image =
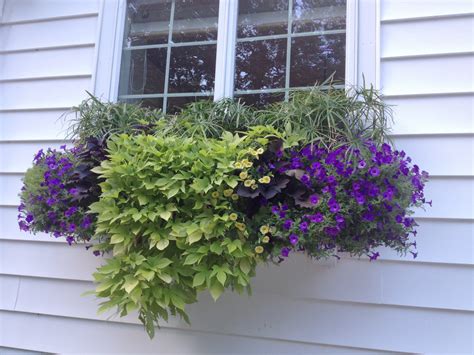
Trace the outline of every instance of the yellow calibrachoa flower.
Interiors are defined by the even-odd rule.
[[[263,253],[264,249],[262,246],[259,246],[255,247],[255,251],[258,255],[259,254]]]
[[[275,228],[277,227],[274,226],[270,227],[270,232],[271,234],[275,234],[277,229]]]
[[[251,162],[247,159],[243,159],[241,162],[241,163],[244,167],[248,168],[252,167],[253,163]]]
[[[237,229],[239,229],[241,231],[245,231],[246,229],[246,228],[245,224],[239,222],[238,221],[235,225]]]
[[[246,171],[242,171],[239,175],[240,179],[244,180],[248,177],[248,173]]]
[[[263,184],[267,184],[270,183],[271,179],[269,176],[265,176],[261,178],[258,181]]]
[[[220,195],[219,192],[216,191],[212,192],[211,197],[212,195],[212,197],[217,199],[219,196]]]
[[[238,169],[242,169],[243,167],[242,163],[240,162],[236,162],[235,164],[234,162],[234,167]]]
[[[262,243],[268,243],[270,241],[270,237],[268,236],[264,236],[262,239]]]
[[[258,148],[256,152],[258,154],[263,154],[264,153],[264,149],[262,148]]]
[[[237,194],[232,194],[231,199],[232,197],[232,200],[236,201],[237,199],[238,201],[239,197]]]
[[[270,229],[268,225],[264,225],[260,227],[260,231],[262,234],[266,234],[268,233]]]
[[[254,156],[258,155],[257,151],[253,150],[255,149],[249,148],[249,153]]]
[[[228,189],[224,190],[224,195],[225,197],[229,197],[233,194],[233,190],[231,189]]]
[[[232,221],[236,221],[238,217],[239,216],[235,213],[231,213],[229,216],[229,219]]]
[[[251,187],[252,190],[254,190],[258,188],[259,187],[255,184],[254,183]]]
[[[249,187],[253,184],[252,180],[246,180],[244,181],[244,185],[245,187]]]

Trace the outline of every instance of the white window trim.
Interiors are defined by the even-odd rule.
[[[364,85],[372,85],[378,90],[380,78],[380,0],[347,0],[346,37],[346,72],[345,79],[347,87]],[[93,82],[93,94],[107,101],[117,101],[120,75],[121,56],[122,50],[126,8],[126,0],[101,0],[95,59],[95,66]],[[219,15],[214,96],[214,101],[227,97],[233,97],[234,89],[233,81],[235,60],[228,60],[235,57],[236,39],[231,40],[229,34],[237,24],[237,12],[238,0],[220,0],[219,9]]]

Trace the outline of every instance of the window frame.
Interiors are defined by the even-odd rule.
[[[379,90],[380,56],[380,0],[347,0],[346,15],[346,40],[345,81],[347,90],[353,86],[372,85]],[[126,0],[101,0],[96,47],[92,93],[106,101],[116,102],[119,97],[120,70],[122,53],[123,37],[126,13]],[[234,94],[234,79],[236,44],[237,44],[236,31],[238,12],[238,0],[219,0],[218,36],[217,42],[215,80],[213,96],[215,102],[224,98],[232,98]],[[290,89],[285,89],[286,98]],[[256,92],[266,92],[268,90],[261,90]],[[289,0],[291,5],[293,0]]]

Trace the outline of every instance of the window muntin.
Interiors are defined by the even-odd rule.
[[[216,67],[216,53],[224,47],[220,39],[232,43],[236,37],[235,56],[226,56],[225,61],[233,61],[234,77],[223,75],[224,81],[234,87],[233,96],[258,106],[288,97],[289,91],[294,88],[300,89],[310,87],[335,73],[335,79],[344,82],[345,77],[346,17],[346,0],[240,0],[230,15],[235,17],[238,25],[217,41],[217,30],[226,19],[218,19],[219,9],[219,0],[128,0],[119,92],[119,100],[134,102],[140,101],[147,105],[163,108],[169,112],[175,110],[182,104],[199,99],[222,97],[222,93],[214,93],[215,77],[220,78],[219,71],[226,68]],[[237,0],[220,0],[221,6],[227,2]]]

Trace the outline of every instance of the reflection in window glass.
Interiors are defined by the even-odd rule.
[[[177,0],[174,14],[173,31],[172,38],[174,42],[181,42],[204,41],[217,40],[218,12],[218,0]]]
[[[273,103],[283,101],[285,97],[284,93],[262,93],[258,94],[254,94],[236,95],[235,97],[247,105],[257,107],[261,107],[266,106]]]
[[[183,107],[193,102],[204,100],[212,100],[208,97],[197,96],[193,96],[191,97],[172,97],[168,99],[168,102],[167,113],[174,114],[180,112]]]
[[[287,32],[288,22],[288,0],[275,0],[271,1],[265,0],[239,0],[238,34],[238,38],[284,34]]]
[[[253,97],[249,96],[255,105],[266,104],[268,100],[264,96],[260,99],[261,94],[278,89],[288,97],[290,89],[310,87],[327,79],[332,75],[343,84],[345,77],[345,54],[346,0],[293,0],[292,2],[275,0],[239,0],[238,34],[236,49],[235,81],[234,86],[237,95],[259,94]],[[287,9],[290,2],[291,8]]]
[[[161,104],[164,109],[171,107],[167,103],[172,97],[180,96],[173,101],[173,107],[188,100],[194,100],[197,93],[204,94],[210,96],[214,88],[218,11],[219,0],[127,0],[127,19],[125,27],[124,49],[122,54],[121,73],[119,93],[119,100],[139,99],[146,104]]]
[[[125,47],[141,45],[162,44],[167,43],[168,39],[169,26],[171,11],[171,0],[129,0],[127,8],[127,24],[129,29],[125,39]]]
[[[270,40],[243,42],[237,44],[236,53],[236,67],[235,86],[236,90],[248,90],[261,89],[284,88],[285,84],[286,58],[286,50],[287,48],[286,39],[279,39],[275,40]]]
[[[202,46],[189,46],[172,48],[171,55],[169,78],[169,92],[200,92],[211,91],[214,86],[216,45],[204,45]]]
[[[166,65],[166,48],[157,48],[153,49],[133,50],[128,55],[130,56],[128,61],[130,74],[129,79],[121,82],[120,93],[132,95],[162,93],[164,92],[164,88]]]
[[[337,34],[335,35],[317,36],[293,38],[291,48],[291,56],[290,87],[301,87],[312,86],[317,82],[322,82],[335,73],[334,80],[344,81],[345,71],[345,34]]]
[[[294,0],[293,5],[293,11],[292,32],[305,32],[324,31],[341,29],[345,29],[346,25],[346,0]]]

